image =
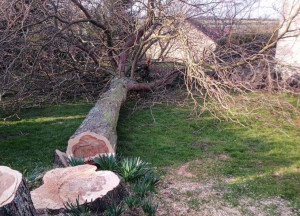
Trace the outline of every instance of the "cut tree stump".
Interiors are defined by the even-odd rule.
[[[37,214],[35,210],[30,196],[30,192],[27,187],[25,180],[20,172],[17,171],[5,166],[0,166],[0,215],[3,216],[33,216]]]
[[[91,209],[95,212],[102,212],[114,203],[119,204],[127,194],[125,189],[118,176],[114,173],[110,171],[96,171],[97,167],[93,165],[86,164],[80,166],[61,168],[57,168],[47,172],[43,178],[44,184],[31,192],[32,199],[34,206],[39,214],[58,214],[64,211],[64,204],[68,203],[76,203],[76,199],[78,199],[80,205],[86,202],[90,205]]]
[[[117,136],[116,129],[119,116],[119,112],[122,104],[126,99],[127,93],[127,80],[122,78],[112,80],[109,90],[103,94],[96,104],[91,110],[81,125],[71,137],[68,142],[68,146],[66,152],[68,156],[76,157],[80,157],[85,159],[85,161],[92,161],[93,158],[102,154],[108,154],[115,153],[116,149]]]

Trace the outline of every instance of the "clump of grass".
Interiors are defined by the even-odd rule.
[[[146,177],[149,178],[152,174],[150,176],[150,173],[154,173],[147,162],[145,162],[138,157],[134,157],[124,158],[120,160],[118,160],[116,156],[111,154],[112,155],[99,155],[101,156],[95,158],[94,161],[98,166],[100,170],[108,170],[113,171],[119,174],[125,181],[126,182],[136,182],[142,178]],[[152,180],[156,181],[155,178],[152,178]]]
[[[100,170],[108,170],[113,171],[119,174],[129,186],[131,196],[127,197],[124,202],[119,205],[115,203],[110,207],[106,210],[105,215],[110,216],[116,216],[120,215],[125,212],[124,203],[128,207],[127,210],[134,211],[141,207],[143,203],[146,214],[151,215],[155,215],[157,205],[152,205],[152,199],[144,200],[155,191],[155,188],[159,182],[160,178],[150,166],[147,162],[142,161],[139,157],[132,157],[119,159],[114,155],[102,155],[94,159],[94,161],[98,166]]]
[[[130,196],[125,199],[125,203],[129,209],[129,210],[133,211],[136,208],[141,206],[141,202],[142,202],[141,198],[137,196]]]
[[[35,188],[39,187],[42,183],[43,173],[44,172],[46,168],[41,167],[37,167],[30,171],[28,169],[24,170],[23,175],[25,176],[29,189],[32,190]]]
[[[85,162],[83,158],[70,157],[69,159],[68,157],[68,162],[70,166],[77,166],[85,164]]]
[[[136,183],[133,187],[133,192],[138,196],[142,198],[145,198],[147,194],[148,195],[151,190],[151,186],[146,182],[144,181],[140,181]]]
[[[115,155],[111,154],[109,155],[101,155],[98,157],[94,158],[94,161],[98,166],[100,170],[105,170],[116,171],[114,172],[118,171],[118,162]]]
[[[142,206],[141,206],[145,214],[147,214],[149,216],[155,216],[156,213],[158,208],[158,204],[153,204],[153,198],[151,197],[145,200],[144,201],[142,204]]]
[[[153,174],[153,173],[149,173],[151,174],[147,174],[144,178],[140,179],[138,182],[137,181],[133,187],[133,190],[136,195],[142,198],[145,198],[150,193],[155,191],[155,186],[159,183],[160,177]]]
[[[138,180],[146,175],[151,169],[149,168],[149,164],[143,161],[138,157],[133,157],[129,158],[125,158],[120,162],[119,173],[123,179],[127,182],[133,182]]]
[[[125,211],[125,209],[123,203],[120,203],[122,204],[116,205],[115,203],[107,209],[104,214],[106,216],[118,216],[122,215]]]
[[[64,205],[66,213],[65,212],[64,216],[92,216],[92,214],[90,208],[86,202],[82,205],[79,204],[79,200],[77,198],[75,204],[69,202],[65,204]]]
[[[160,176],[157,174],[153,172],[148,172],[148,173],[144,178],[142,181],[145,182],[150,185],[150,191],[155,192],[155,189],[158,184],[159,184],[160,180]]]

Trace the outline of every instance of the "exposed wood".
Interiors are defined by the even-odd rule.
[[[57,168],[47,172],[43,178],[44,184],[38,188],[31,192],[33,203],[36,209],[39,214],[44,214],[48,213],[53,214],[58,214],[64,211],[64,205],[68,202],[75,203],[78,198],[79,204],[83,204],[86,202],[90,205],[93,211],[103,212],[103,211],[114,202],[119,203],[124,197],[127,194],[117,175],[110,171],[96,171],[97,167],[87,164],[78,166],[63,168]]]
[[[119,116],[119,112],[122,104],[125,100],[127,95],[127,80],[123,78],[112,80],[109,90],[103,94],[96,104],[91,110],[81,125],[76,131],[73,136],[69,139],[68,143],[67,152],[66,152],[68,156],[79,157],[83,158],[87,161],[91,161],[94,157],[99,156],[99,154],[104,154],[115,153],[116,149],[117,136],[116,129],[117,124]]]
[[[54,166],[61,167],[67,167],[68,165],[68,159],[67,154],[58,150],[55,150],[55,153]]]
[[[0,215],[3,216],[22,216],[20,215],[33,216],[37,214],[33,206],[32,199],[31,201],[30,193],[26,185],[25,179],[23,178],[21,173],[8,167],[4,166],[0,166]]]
[[[138,83],[126,78],[117,78],[112,81],[109,90],[103,94],[96,104],[91,110],[81,125],[71,137],[68,142],[68,145],[66,153],[68,157],[77,157],[84,158],[86,162],[92,162],[92,159],[102,154],[114,154],[116,151],[117,134],[116,129],[119,116],[119,112],[122,104],[126,100],[127,92],[133,90],[141,90],[148,91],[169,81],[177,77],[179,70],[176,70],[169,73],[162,79],[149,83]]]

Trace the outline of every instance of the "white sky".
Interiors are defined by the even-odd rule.
[[[251,17],[254,18],[260,18],[258,17],[267,18],[279,18],[280,16],[280,11],[282,7],[283,1],[284,0],[261,0],[255,5],[256,7],[251,14]]]

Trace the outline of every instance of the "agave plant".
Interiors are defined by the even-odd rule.
[[[80,158],[72,157],[72,156],[68,158],[68,162],[70,166],[76,166],[85,164],[85,163],[84,159],[79,157]]]
[[[109,155],[101,155],[98,157],[94,158],[94,162],[98,165],[100,170],[106,170],[115,171],[115,173],[118,169],[118,163],[116,158],[115,155],[111,154]]]
[[[119,174],[123,177],[126,182],[134,182],[145,176],[145,175],[151,171],[150,167],[149,169],[149,164],[143,161],[138,157],[134,157],[130,158],[124,158],[120,163],[120,167]]]
[[[77,198],[75,204],[69,202],[65,204],[64,205],[66,213],[65,212],[64,216],[92,216],[92,214],[90,210],[90,208],[86,202],[82,205],[79,204],[79,200]]]

